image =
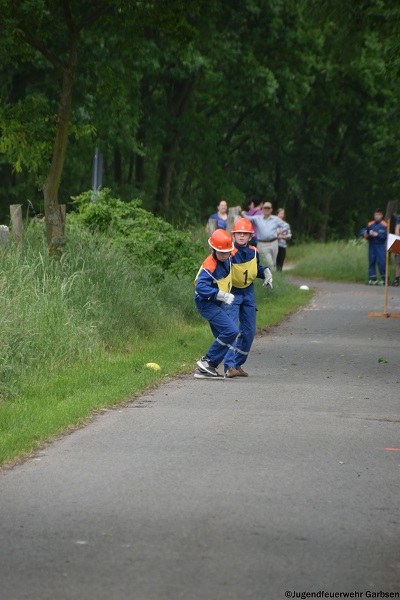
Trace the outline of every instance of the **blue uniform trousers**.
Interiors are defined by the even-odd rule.
[[[385,279],[386,269],[386,248],[385,244],[377,244],[369,243],[369,279],[376,280],[376,263],[378,266],[379,272],[382,279]]]
[[[225,308],[211,301],[202,299],[196,296],[195,301],[198,311],[209,323],[213,334],[216,339],[210,347],[205,356],[207,357],[212,364],[216,367],[221,363],[229,349],[234,342],[239,333],[239,329],[236,323],[228,314]]]
[[[256,327],[256,305],[253,285],[249,288],[245,288],[242,293],[237,293],[234,288],[232,292],[235,296],[234,303],[230,306],[226,306],[225,309],[229,316],[235,323],[239,323],[239,328],[240,332],[235,344],[226,354],[224,364],[225,371],[230,367],[238,368],[246,362],[254,339]]]

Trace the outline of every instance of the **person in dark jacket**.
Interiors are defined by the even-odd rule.
[[[396,254],[395,257],[396,266],[395,269],[395,277],[393,285],[396,287],[400,286],[399,285],[400,273],[400,254]],[[396,220],[395,231],[395,235],[400,237],[400,215],[398,215]]]
[[[386,251],[387,229],[387,224],[383,219],[383,211],[378,208],[374,212],[374,220],[370,221],[366,226],[360,230],[360,235],[369,242],[369,254],[368,285],[384,285],[386,274]],[[376,268],[378,268],[381,279],[378,281],[376,272]]]

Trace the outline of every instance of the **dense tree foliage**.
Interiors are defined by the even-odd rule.
[[[0,107],[0,221],[7,218],[9,204],[31,202],[36,212],[46,212],[49,241],[63,245],[58,203],[73,205],[69,198],[91,188],[92,160],[97,147],[104,157],[103,184],[126,202],[138,197],[148,210],[177,224],[205,220],[222,196],[233,206],[259,193],[285,208],[295,234],[322,240],[353,235],[375,208],[397,198],[399,191],[399,81],[400,9],[394,0],[146,0],[124,3],[113,0],[0,0],[1,52]]]

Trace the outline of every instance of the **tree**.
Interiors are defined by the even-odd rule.
[[[0,85],[0,148],[9,163],[0,166],[8,182],[18,179],[9,166],[29,166],[30,174],[24,174],[27,187],[38,174],[45,194],[50,242],[57,247],[59,218],[57,196],[78,195],[90,180],[90,161],[95,143],[104,154],[104,183],[126,201],[139,196],[147,209],[176,221],[203,219],[223,196],[232,204],[241,203],[246,196],[262,193],[277,205],[284,206],[297,234],[324,240],[331,236],[351,235],[359,217],[364,221],[374,206],[383,204],[399,194],[399,81],[398,38],[400,10],[394,0],[361,0],[352,4],[345,0],[195,0],[138,0],[134,2],[71,0],[2,0],[0,49],[2,81]],[[72,152],[65,152],[68,136]]]
[[[9,32],[7,41],[11,44],[13,58],[27,59],[25,45],[37,52],[53,66],[60,80],[58,106],[54,126],[55,131],[50,164],[43,184],[44,204],[47,238],[51,255],[61,256],[65,235],[62,215],[58,200],[58,194],[65,161],[71,114],[74,83],[78,60],[78,50],[82,31],[110,11],[111,7],[109,1],[87,2],[68,0],[37,0],[33,2],[18,0],[4,3],[2,18],[5,22],[2,28]],[[20,146],[15,148],[9,138],[9,150],[20,154],[19,160],[30,165],[38,160],[37,156],[32,157]],[[3,125],[3,138],[7,138],[10,132]]]

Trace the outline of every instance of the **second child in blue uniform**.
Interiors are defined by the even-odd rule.
[[[233,246],[231,235],[223,229],[216,229],[209,239],[208,242],[212,252],[203,262],[195,279],[195,303],[200,314],[208,321],[215,339],[205,355],[197,361],[197,368],[194,375],[195,378],[216,380],[225,378],[217,372],[218,365],[222,362],[226,354],[238,335],[239,331],[237,323],[227,314],[225,307],[231,305],[235,298],[231,292],[232,284],[231,262],[230,257]]]
[[[236,341],[225,355],[224,365],[226,378],[241,377],[249,376],[242,368],[248,357],[254,338],[256,327],[256,302],[253,281],[257,278],[264,279],[263,287],[272,287],[272,275],[269,268],[260,265],[258,248],[248,244],[254,233],[252,224],[247,218],[242,218],[235,222],[232,231],[234,242],[234,248],[231,255],[232,285],[231,291],[234,296],[234,302],[230,305],[225,307],[225,310],[234,323],[239,323],[239,335]]]

